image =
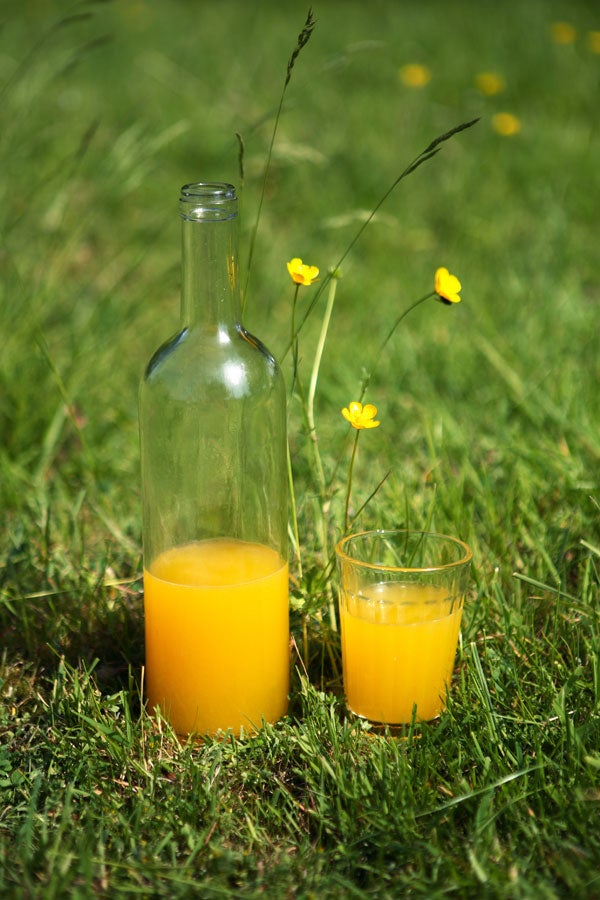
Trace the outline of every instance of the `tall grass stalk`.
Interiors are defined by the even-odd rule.
[[[310,39],[316,24],[313,16],[312,9],[309,8],[304,26],[299,34],[293,51],[288,60],[284,82],[280,97],[270,141],[267,153],[258,205],[254,225],[250,238],[244,290],[242,294],[242,312],[245,306],[256,241],[271,163],[274,145],[287,89],[291,79],[293,70],[299,55]],[[243,144],[240,139],[240,148],[243,153]]]

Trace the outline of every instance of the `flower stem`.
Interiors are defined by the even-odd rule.
[[[375,361],[363,383],[360,398],[361,402],[363,400],[367,390],[378,364],[381,360],[384,350],[391,339],[397,328],[406,316],[413,310],[428,299],[435,295],[435,292],[431,292],[423,296],[406,308],[403,312],[395,321],[379,349]]]
[[[292,394],[295,386],[298,372],[298,337],[296,329],[296,311],[298,294],[300,285],[296,282],[292,306],[291,325],[291,344],[293,356],[292,390]]]
[[[287,447],[287,465],[290,499],[291,523],[296,560],[297,560],[299,577],[302,578],[302,562],[298,526],[296,500],[295,495],[293,473],[290,450],[288,440]]]
[[[318,447],[314,413],[314,403],[321,361],[327,336],[334,304],[337,286],[337,276],[331,280],[327,303],[312,369],[307,401],[307,417],[312,441],[315,453],[315,460],[322,500],[324,501],[326,492],[325,477]]]
[[[357,451],[358,441],[360,433],[360,429],[356,429],[350,462],[349,466],[348,477],[347,491],[346,495],[344,520],[345,524],[345,531],[347,534],[350,525],[349,512],[351,492],[353,476],[353,470]]]

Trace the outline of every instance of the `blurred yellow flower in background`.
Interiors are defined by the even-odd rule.
[[[304,264],[300,258],[293,258],[286,264],[289,273],[294,283],[306,286],[310,286],[318,278],[319,272],[319,267]]]
[[[587,46],[590,51],[594,53],[600,54],[600,31],[590,31],[587,36]]]
[[[363,404],[357,401],[352,401],[348,407],[342,409],[342,414],[347,421],[357,430],[374,428],[380,426],[380,421],[374,419],[377,414],[377,408],[372,404]]]
[[[415,63],[402,66],[399,71],[399,75],[400,79],[405,86],[420,88],[428,84],[431,79],[431,72],[427,66],[420,64]]]
[[[500,112],[492,116],[492,125],[497,134],[504,136],[512,136],[520,132],[521,128],[521,123],[518,117],[511,113],[505,112]]]
[[[570,23],[559,21],[551,24],[550,29],[551,36],[554,43],[562,45],[566,45],[573,44],[576,39],[576,29]]]
[[[475,82],[477,88],[479,92],[487,96],[492,96],[502,92],[505,87],[504,79],[496,73],[492,72],[483,72],[476,75]]]

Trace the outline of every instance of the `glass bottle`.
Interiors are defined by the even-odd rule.
[[[183,243],[181,329],[152,355],[140,388],[140,432],[143,506],[144,598],[146,649],[145,685],[150,707],[158,707],[179,734],[253,731],[285,714],[289,684],[289,606],[287,552],[287,478],[285,388],[278,364],[262,343],[246,331],[241,322],[237,258],[237,199],[233,185],[202,183],[183,186],[180,197]]]

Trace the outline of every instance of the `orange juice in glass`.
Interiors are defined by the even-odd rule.
[[[274,721],[286,713],[289,684],[289,632],[288,567],[277,552],[261,544],[228,539],[189,542],[159,555],[144,572],[144,593],[146,648],[146,689],[150,707],[158,707],[179,734],[212,734],[229,729],[237,735],[258,730],[264,721]]]
[[[375,723],[394,725],[410,723],[414,714],[417,721],[434,720],[443,710],[451,680],[471,560],[471,550],[462,542],[448,536],[419,532],[393,531],[371,531],[344,538],[337,546],[344,688],[348,707],[352,712]]]

